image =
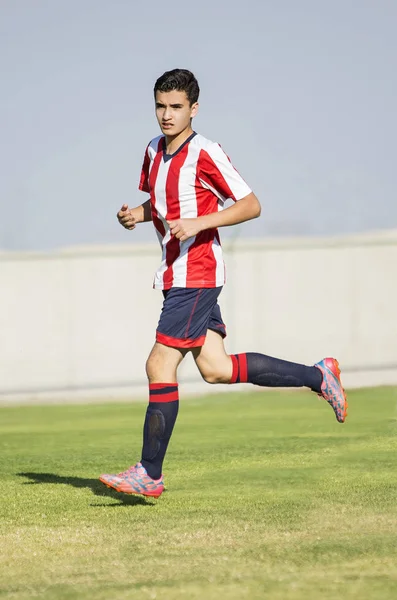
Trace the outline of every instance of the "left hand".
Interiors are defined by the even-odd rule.
[[[187,218],[171,221],[167,221],[172,235],[182,242],[198,234],[202,229],[200,222],[198,218]]]

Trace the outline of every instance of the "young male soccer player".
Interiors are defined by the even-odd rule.
[[[342,386],[337,360],[327,357],[313,366],[304,366],[257,353],[227,354],[223,342],[226,332],[217,300],[224,283],[224,268],[218,228],[237,224],[258,217],[261,211],[258,199],[232,165],[220,146],[193,131],[192,120],[197,115],[199,90],[198,82],[189,70],[175,69],[163,74],[156,82],[154,88],[156,115],[162,134],[150,142],[145,153],[139,189],[151,195],[142,205],[131,209],[124,204],[116,217],[126,229],[133,230],[138,223],[152,220],[162,248],[162,261],[155,275],[154,287],[163,291],[164,302],[156,333],[156,341],[146,363],[149,386],[149,399],[143,431],[143,445],[141,461],[118,475],[103,474],[100,478],[102,482],[120,492],[159,497],[164,489],[162,465],[177,416],[179,402],[177,376],[178,366],[188,352],[192,353],[202,377],[209,383],[233,383],[246,382],[265,387],[308,387],[326,400],[332,407],[339,422],[343,423],[347,414],[347,400]],[[226,199],[232,199],[235,203],[222,211]]]

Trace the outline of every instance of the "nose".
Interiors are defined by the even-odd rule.
[[[171,116],[171,109],[168,107],[166,107],[163,114],[163,121],[167,121],[170,120]]]

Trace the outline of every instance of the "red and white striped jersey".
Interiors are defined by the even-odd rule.
[[[139,189],[150,194],[152,218],[162,249],[162,260],[154,279],[154,288],[164,290],[172,287],[201,288],[221,287],[225,282],[225,271],[219,235],[217,229],[206,230],[183,242],[171,235],[167,221],[183,218],[193,218],[222,210],[226,199],[239,200],[251,193],[250,188],[235,169],[219,144],[210,141],[194,132],[173,155],[166,155],[165,136],[160,136],[151,141],[146,150],[142,170]]]

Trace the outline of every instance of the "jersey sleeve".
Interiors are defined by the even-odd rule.
[[[236,202],[253,192],[238,172],[233,166],[230,160],[219,144],[214,143],[205,149],[201,150],[199,160],[199,178],[202,185],[211,190],[223,201],[229,198]]]
[[[143,162],[140,179],[139,186],[139,190],[150,193],[149,182],[149,173],[150,163],[149,148],[149,144],[146,149]]]

